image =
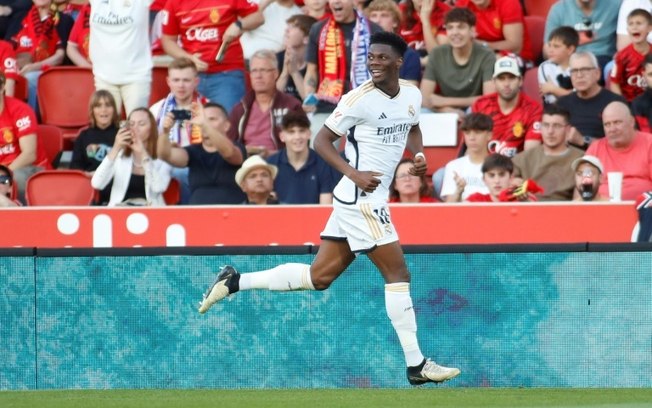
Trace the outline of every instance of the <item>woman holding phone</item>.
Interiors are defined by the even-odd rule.
[[[142,205],[161,206],[166,205],[162,195],[167,189],[171,176],[171,166],[161,160],[157,159],[156,153],[157,137],[157,129],[154,117],[147,108],[136,108],[129,116],[127,122],[121,125],[116,135],[113,146],[93,175],[91,182],[94,188],[101,190],[107,186],[109,182],[113,181],[108,206],[127,205]]]

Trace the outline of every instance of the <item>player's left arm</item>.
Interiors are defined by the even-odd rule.
[[[427,165],[425,157],[423,153],[423,149],[422,134],[418,123],[412,126],[409,132],[407,142],[407,148],[413,153],[414,157],[414,167],[410,168],[410,173],[414,175],[420,176],[425,174],[427,169]]]

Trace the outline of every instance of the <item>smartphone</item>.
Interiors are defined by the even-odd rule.
[[[190,120],[191,118],[191,111],[183,109],[173,109],[171,111],[174,117],[175,121],[181,121]]]
[[[312,93],[308,95],[307,96],[303,101],[303,104],[307,106],[314,106],[318,104],[319,100],[315,95],[315,94]]]
[[[128,121],[124,120],[122,120],[121,122],[120,120],[119,127],[121,129],[130,129]]]

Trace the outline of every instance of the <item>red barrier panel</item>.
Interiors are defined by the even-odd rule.
[[[179,206],[158,208],[51,207],[8,209],[0,209],[0,247],[38,247],[47,248],[80,247],[228,246],[292,245],[319,244],[319,235],[331,211],[329,206],[228,206],[186,207]],[[391,205],[391,215],[404,245],[459,244],[544,243],[596,243],[629,242],[638,217],[632,201],[621,203],[542,203]]]

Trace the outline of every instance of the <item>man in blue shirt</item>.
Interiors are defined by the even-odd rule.
[[[282,129],[279,136],[286,146],[268,158],[268,163],[278,167],[278,174],[274,182],[274,189],[280,202],[287,204],[332,204],[332,191],[335,185],[330,167],[316,152],[309,147],[309,142],[311,137],[310,122],[304,113],[300,112],[290,111],[282,118]]]

